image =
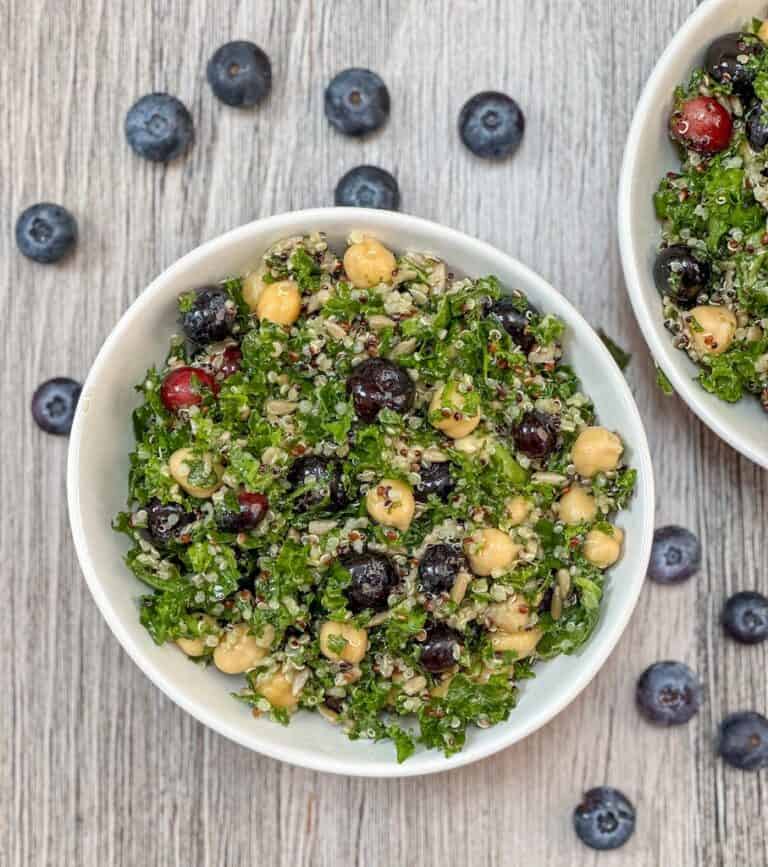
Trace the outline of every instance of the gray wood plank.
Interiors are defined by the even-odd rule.
[[[615,231],[615,196],[623,142],[642,83],[671,34],[695,5],[694,0],[650,0],[529,3],[523,0],[277,2],[108,4],[103,0],[6,0],[0,7],[0,202],[0,290],[3,294],[0,486],[7,499],[0,531],[5,593],[1,612],[0,865],[221,865],[456,864],[590,867],[599,858],[576,843],[569,814],[582,789],[605,781],[622,787],[639,806],[639,830],[629,846],[599,862],[637,866],[768,864],[765,777],[728,771],[712,756],[712,735],[723,712],[745,707],[766,710],[766,648],[743,649],[719,640],[717,618],[724,595],[743,586],[767,589],[761,520],[767,509],[765,475],[714,438],[676,399],[664,399],[653,383],[653,369],[623,288]],[[675,590],[647,586],[636,615],[610,662],[578,700],[547,728],[490,760],[448,774],[407,782],[340,779],[299,770],[247,752],[193,722],[150,684],[114,641],[82,582],[67,527],[64,488],[65,442],[41,435],[31,422],[27,402],[38,381],[58,373],[82,377],[112,324],[155,274],[198,243],[257,216],[331,202],[336,178],[362,161],[381,164],[398,174],[405,209],[475,234],[530,263],[635,354],[628,376],[648,424],[658,477],[658,519],[691,525],[705,543],[706,565],[699,579]],[[121,136],[124,113],[133,100],[151,89],[166,89],[184,99],[195,115],[197,140],[189,157],[164,169],[134,158]],[[646,664],[660,658],[680,658],[699,670],[707,687],[707,705],[693,723],[681,731],[660,732],[639,724],[632,702],[633,681]],[[348,141],[328,129],[322,111],[322,86],[334,72],[350,64],[368,65],[382,73],[392,92],[393,115],[385,131],[364,142]],[[513,161],[494,167],[464,152],[454,131],[458,110],[468,95],[491,86],[515,94],[529,119],[524,145]],[[276,82],[269,103],[253,113],[229,110],[215,102],[204,80],[204,62],[221,41],[251,37],[271,54]],[[73,260],[45,269],[23,260],[13,245],[13,221],[22,207],[41,198],[62,202],[77,214],[83,237]]]

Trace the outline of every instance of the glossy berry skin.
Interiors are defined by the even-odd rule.
[[[183,313],[181,322],[184,333],[190,341],[199,345],[204,345],[223,340],[231,335],[237,312],[235,304],[224,289],[219,286],[207,286],[196,290],[196,297],[189,309]]]
[[[157,499],[153,499],[146,505],[147,519],[147,529],[153,541],[162,545],[166,544],[171,541],[179,541],[180,531],[197,518],[195,514],[187,512],[181,504],[173,502],[163,503]]]
[[[34,420],[41,429],[48,433],[59,435],[65,435],[70,432],[77,404],[83,387],[78,382],[69,378],[56,377],[41,384],[34,392],[31,403],[31,409]]]
[[[419,578],[419,589],[429,595],[438,595],[450,591],[459,572],[463,570],[468,570],[467,562],[462,552],[454,546],[443,543],[439,543],[430,546],[426,549],[419,564],[418,570]]]
[[[206,73],[208,81],[216,97],[226,104],[233,107],[251,107],[264,100],[270,91],[272,82],[272,73],[270,60],[263,50],[250,41],[237,40],[221,45],[209,60]]]
[[[743,591],[732,595],[726,602],[722,614],[722,623],[727,634],[741,643],[748,644],[756,644],[768,639],[768,597],[753,591]]]
[[[501,159],[509,156],[517,150],[522,141],[525,125],[525,118],[518,104],[508,95],[493,91],[485,91],[477,94],[468,100],[461,110],[458,122],[459,135],[467,148],[477,156],[490,159]]]
[[[318,456],[312,455],[297,459],[288,471],[287,480],[293,491],[305,488],[299,496],[292,500],[295,509],[299,512],[318,510],[333,511],[343,508],[347,501],[343,486],[341,468],[338,462]]]
[[[706,156],[715,154],[727,148],[730,143],[733,125],[730,113],[713,97],[699,96],[682,103],[674,112],[670,121],[670,128],[672,137],[691,150]]]
[[[267,513],[269,506],[268,498],[264,494],[242,491],[237,496],[239,508],[237,512],[226,508],[217,515],[217,524],[220,529],[227,532],[241,532],[255,528],[263,519]]]
[[[655,284],[659,294],[671,297],[678,306],[684,309],[688,309],[694,306],[699,295],[707,291],[712,269],[707,261],[695,255],[687,245],[678,244],[663,249],[657,255],[653,271]]]
[[[152,93],[140,98],[128,111],[125,122],[125,132],[128,143],[139,156],[154,162],[167,162],[176,158],[185,152],[191,146],[194,136],[194,126],[192,117],[185,105],[178,99],[166,93]]]
[[[221,363],[219,367],[219,372],[222,379],[226,379],[239,371],[242,364],[242,352],[237,346],[229,346],[223,351]]]
[[[343,134],[351,136],[361,136],[373,132],[385,124],[390,112],[390,97],[386,86],[380,77],[370,70],[362,68],[351,68],[342,71],[333,78],[326,88],[324,100],[326,117],[334,128]]]
[[[363,421],[369,423],[374,421],[381,409],[386,408],[402,414],[408,411],[413,405],[415,390],[414,384],[406,370],[393,362],[382,358],[369,358],[354,368],[347,380],[346,389],[352,399],[356,414]]]
[[[695,675],[683,662],[663,661],[652,664],[641,674],[636,687],[636,703],[639,711],[648,721],[661,726],[672,726],[687,723],[700,709],[702,694],[702,687]]]
[[[172,413],[202,403],[206,389],[215,395],[218,391],[218,385],[211,374],[199,368],[188,366],[172,369],[165,377],[161,385],[160,394],[163,405]]]
[[[18,218],[15,227],[15,237],[18,248],[23,255],[41,264],[51,264],[59,261],[69,254],[75,247],[78,235],[77,223],[71,213],[60,205],[45,202],[32,205],[24,210]]]
[[[733,713],[726,717],[720,725],[718,741],[718,752],[729,765],[741,770],[756,770],[768,767],[768,719],[759,713],[750,711]]]
[[[435,674],[442,673],[449,670],[456,664],[455,649],[461,645],[461,635],[444,624],[436,624],[427,630],[427,636],[422,646],[422,652],[420,658],[421,665],[429,672]]]
[[[557,430],[555,417],[536,410],[530,410],[521,417],[513,428],[513,436],[516,448],[530,458],[540,460],[545,458],[553,452],[557,444]]]
[[[584,794],[582,802],[574,810],[573,818],[574,828],[579,839],[589,847],[598,850],[606,850],[615,849],[625,844],[634,832],[636,823],[636,813],[633,804],[616,788],[601,786],[590,790]]]
[[[393,563],[386,555],[373,552],[366,552],[359,554],[351,554],[341,558],[339,562],[351,574],[351,582],[346,591],[349,607],[354,613],[367,609],[378,611],[386,609],[389,595],[398,582],[398,575]]]
[[[437,496],[440,500],[445,501],[455,487],[455,482],[452,476],[450,463],[446,461],[422,465],[419,471],[421,481],[414,487],[414,498],[420,502],[426,502],[431,495]]]
[[[768,112],[762,102],[756,102],[754,106],[750,109],[746,117],[746,124],[745,126],[747,139],[751,148],[756,152],[762,152],[768,145]]]
[[[734,93],[748,97],[752,92],[752,83],[756,72],[744,61],[751,56],[761,55],[764,49],[762,42],[755,35],[739,33],[730,33],[715,39],[708,48],[705,59],[705,67],[710,76],[720,83],[730,83]]]
[[[495,301],[490,308],[490,314],[499,320],[502,327],[510,336],[516,345],[520,347],[526,355],[532,350],[536,343],[535,336],[530,332],[531,315],[536,315],[538,311],[523,300],[511,298],[506,296]]]
[[[674,525],[670,525],[655,529],[650,561],[647,574],[650,579],[663,584],[675,584],[688,579],[700,570],[702,553],[699,540],[690,530]]]
[[[398,210],[400,199],[400,194],[398,184],[395,178],[387,171],[378,167],[369,165],[361,165],[350,170],[339,181],[335,190],[334,202],[336,206],[345,206],[393,210]]]

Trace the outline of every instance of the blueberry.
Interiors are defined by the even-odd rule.
[[[335,192],[335,205],[393,210],[397,210],[399,206],[400,194],[396,179],[387,171],[376,166],[362,165],[354,168],[347,172],[337,184]]]
[[[205,345],[223,340],[231,335],[237,312],[236,305],[222,286],[207,286],[196,290],[196,296],[190,307],[182,314],[182,329],[189,340],[199,345]]]
[[[455,482],[452,477],[450,463],[445,461],[428,464],[423,464],[419,470],[420,482],[414,489],[414,498],[420,502],[426,502],[430,495],[434,495],[444,502],[455,487]]]
[[[715,39],[708,48],[705,59],[705,66],[710,76],[720,83],[730,83],[734,92],[746,97],[752,93],[752,84],[756,70],[750,60],[764,53],[763,44],[756,35],[741,33],[729,33]]]
[[[39,263],[48,264],[57,262],[74,249],[78,236],[77,223],[71,213],[61,206],[44,202],[32,205],[23,211],[17,220],[15,228],[16,243],[21,253],[27,257]]]
[[[389,93],[382,79],[375,73],[367,69],[351,68],[338,73],[331,81],[325,90],[325,113],[330,123],[341,133],[352,136],[361,136],[380,128],[387,120],[390,110],[390,102]]]
[[[757,101],[746,115],[746,135],[750,146],[754,151],[759,152],[763,151],[768,145],[768,112],[762,102]]]
[[[539,312],[521,296],[504,296],[493,303],[489,310],[490,314],[496,318],[504,329],[510,336],[516,345],[520,347],[526,355],[532,350],[536,342],[535,336],[531,333],[530,326],[533,318]]]
[[[557,444],[557,418],[546,413],[536,410],[530,410],[523,415],[513,428],[513,436],[516,448],[532,459],[544,459],[553,452]]]
[[[695,675],[683,662],[663,661],[652,664],[644,671],[638,680],[636,687],[636,704],[642,715],[650,722],[664,726],[680,725],[689,721],[700,709],[702,694],[702,687]]]
[[[41,384],[34,392],[31,403],[33,418],[40,428],[51,434],[64,435],[70,433],[77,403],[79,399],[82,387],[79,383],[71,379],[62,377],[56,377]]]
[[[194,133],[192,117],[184,104],[173,96],[163,93],[152,93],[140,98],[128,111],[125,122],[125,133],[129,144],[138,155],[152,161],[167,162],[179,156],[188,149],[192,142]]]
[[[272,74],[270,60],[263,50],[250,41],[237,40],[221,45],[209,60],[207,67],[207,79],[216,97],[228,105],[235,107],[248,107],[258,104],[267,96],[271,88]]]
[[[420,659],[421,665],[428,671],[435,674],[444,672],[456,665],[456,652],[461,642],[461,635],[444,624],[437,624],[427,629],[427,636],[423,644]]]
[[[711,274],[711,269],[709,263],[691,250],[688,246],[680,244],[665,248],[658,253],[653,270],[654,279],[657,290],[661,295],[668,295],[682,308],[691,308],[696,302],[698,295],[707,290]]]
[[[451,544],[440,543],[428,546],[419,564],[418,570],[420,590],[430,595],[438,595],[450,591],[459,572],[468,568],[465,558],[461,550]]]
[[[351,582],[346,592],[350,609],[357,612],[367,609],[378,611],[386,609],[390,592],[398,582],[398,575],[393,563],[386,555],[373,552],[367,552],[359,554],[351,554],[341,558],[339,562],[350,574]]]
[[[255,528],[266,516],[269,506],[268,498],[263,494],[244,491],[237,495],[237,508],[231,508],[226,505],[220,509],[217,518],[217,524],[220,530],[238,533]]]
[[[365,360],[355,367],[347,380],[347,392],[351,395],[356,414],[363,421],[369,423],[374,421],[381,409],[386,408],[402,414],[408,411],[413,404],[415,391],[414,383],[406,370],[395,363],[382,358],[371,358]]]
[[[294,492],[299,492],[293,502],[295,509],[299,512],[318,510],[334,511],[346,505],[347,500],[343,485],[341,467],[338,462],[320,456],[310,455],[296,460],[288,471],[287,480]]]
[[[740,770],[755,770],[768,767],[768,719],[756,712],[737,712],[726,717],[720,725],[718,744],[718,752],[727,763]]]
[[[165,544],[176,538],[179,531],[196,519],[195,515],[186,511],[181,504],[172,502],[165,504],[154,497],[146,506],[147,518],[147,527],[150,535],[155,542]]]
[[[480,157],[497,159],[506,157],[514,153],[520,145],[523,137],[525,122],[523,113],[515,100],[503,93],[491,91],[478,93],[467,101],[460,112],[458,124],[460,137],[468,149]]]
[[[669,525],[657,529],[654,534],[650,561],[647,574],[650,579],[663,584],[674,584],[686,580],[696,573],[701,568],[701,548],[699,540],[691,531],[676,525]]]
[[[626,843],[635,830],[636,815],[634,806],[618,789],[601,785],[586,792],[581,803],[575,808],[573,816],[574,829],[581,841],[591,848],[599,850],[608,850],[617,848]]]
[[[756,644],[768,639],[768,598],[761,594],[753,591],[742,591],[731,596],[727,601],[724,607],[722,617],[722,623],[725,630],[731,637],[744,644]]]

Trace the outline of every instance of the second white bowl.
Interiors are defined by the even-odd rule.
[[[719,436],[752,461],[768,468],[768,419],[755,398],[748,395],[736,404],[730,404],[705,391],[695,379],[698,369],[684,352],[674,348],[671,333],[664,327],[660,299],[654,284],[652,270],[661,234],[661,226],[655,215],[652,198],[665,172],[679,169],[680,162],[669,136],[668,125],[675,87],[686,80],[693,69],[701,65],[708,45],[719,35],[740,30],[753,16],[762,17],[766,11],[766,0],[706,0],[689,18],[673,39],[653,70],[636,109],[626,146],[621,173],[618,213],[618,226],[622,260],[628,289],[635,314],[653,356],[679,394],[694,413]]]
[[[654,498],[651,462],[640,416],[621,372],[588,324],[561,295],[528,268],[484,243],[433,223],[392,212],[335,208],[297,212],[254,222],[221,236],[185,256],[154,281],[123,316],[101,349],[86,381],[72,429],[68,463],[68,500],[73,534],[82,569],[94,597],[110,627],[139,667],[174,701],[206,725],[251,749],[304,767],[350,775],[387,777],[431,773],[469,763],[514,743],[539,728],[572,701],[602,666],[627,624],[644,580],[653,532]],[[576,654],[539,665],[536,679],[522,684],[519,704],[507,722],[488,729],[471,731],[464,751],[446,760],[441,753],[421,749],[403,765],[397,765],[391,743],[352,742],[314,713],[300,712],[287,727],[253,717],[247,707],[230,697],[238,682],[216,671],[195,666],[172,646],[157,647],[139,622],[136,599],[148,590],[127,569],[122,559],[128,543],[110,529],[111,517],[125,506],[129,453],[133,447],[131,411],[136,402],[134,387],[150,365],[163,363],[170,335],[177,330],[177,297],[181,292],[241,272],[255,264],[267,247],[278,239],[315,230],[326,231],[331,244],[341,249],[350,230],[367,231],[395,250],[431,251],[460,272],[470,275],[496,274],[506,287],[523,289],[540,309],[558,315],[567,323],[566,353],[596,405],[601,423],[622,433],[630,463],[639,470],[636,494],[618,521],[626,532],[625,554],[619,564],[610,571],[600,621],[590,641]]]

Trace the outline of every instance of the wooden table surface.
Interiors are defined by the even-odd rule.
[[[766,708],[766,648],[743,648],[723,639],[717,621],[724,596],[740,588],[768,589],[761,522],[768,506],[766,475],[718,440],[675,398],[661,396],[623,285],[615,230],[616,192],[623,144],[639,91],[660,51],[696,4],[694,0],[385,0],[106,3],[102,0],[5,0],[0,6],[0,285],[3,319],[0,486],[4,499],[0,536],[4,604],[0,608],[0,865],[270,865],[487,865],[671,867],[768,864],[768,777],[729,770],[713,756],[713,733],[724,712]],[[337,177],[360,161],[380,164],[398,175],[404,210],[462,229],[528,262],[635,355],[627,375],[646,420],[657,472],[657,521],[685,523],[701,536],[707,560],[699,577],[680,588],[647,587],[619,647],[591,686],[548,727],[497,756],[451,773],[401,782],[348,779],[306,772],[251,753],[204,728],[171,703],[133,664],[110,633],[81,578],[68,528],[65,500],[66,441],[44,435],[33,425],[27,403],[36,384],[53,375],[82,377],[117,318],[154,275],[199,243],[258,216],[331,203]],[[165,168],[137,159],[123,140],[123,115],[138,95],[165,89],[184,100],[195,117],[197,141],[188,157]],[[333,133],[322,114],[323,87],[333,73],[348,65],[369,65],[385,78],[392,96],[392,117],[383,132],[362,143]],[[474,159],[457,140],[456,117],[466,97],[490,87],[515,95],[528,116],[524,145],[512,160],[496,166]],[[706,704],[690,725],[668,733],[641,723],[633,705],[633,683],[646,664],[662,658],[682,659],[698,671],[706,687]],[[205,62],[216,47],[230,38],[253,38],[274,62],[274,88],[268,103],[256,111],[235,111],[215,101],[204,79]],[[571,811],[585,788],[605,782],[622,788],[638,806],[638,832],[622,851],[601,855],[581,846],[570,827]],[[40,199],[60,202],[76,213],[82,236],[75,256],[58,267],[35,266],[15,250],[12,225],[21,208]]]

